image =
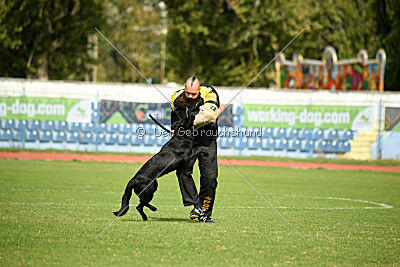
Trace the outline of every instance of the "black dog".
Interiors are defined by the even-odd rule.
[[[143,221],[148,219],[142,208],[147,207],[154,212],[158,209],[150,204],[150,202],[153,198],[154,194],[158,187],[157,178],[176,170],[180,167],[182,163],[189,160],[195,154],[192,154],[193,140],[193,123],[194,117],[190,116],[178,121],[174,128],[175,132],[174,136],[162,147],[160,151],[144,164],[140,170],[136,174],[129,182],[126,187],[125,192],[122,198],[122,204],[120,210],[114,212],[114,216],[121,216],[125,215],[129,208],[129,201],[132,195],[132,189],[134,190],[135,194],[139,196],[140,202],[136,208],[142,217]]]

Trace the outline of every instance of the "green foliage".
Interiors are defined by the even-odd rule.
[[[399,205],[400,180],[398,174],[362,171],[307,170],[264,167],[251,167],[237,166],[238,170],[304,234],[307,239],[302,239],[273,209],[229,166],[221,166],[213,217],[217,224],[203,224],[191,221],[188,217],[191,207],[183,208],[176,175],[172,173],[159,179],[159,187],[152,202],[158,209],[157,213],[146,210],[149,217],[147,222],[142,221],[134,207],[139,203],[133,196],[131,207],[126,215],[115,220],[98,239],[93,239],[114,217],[112,211],[119,208],[121,198],[126,184],[141,165],[128,163],[38,161],[0,159],[0,219],[0,266],[31,265],[60,265],[65,266],[88,265],[94,266],[115,265],[151,266],[156,265],[180,266],[190,264],[198,265],[201,258],[211,266],[230,265],[258,266],[273,265],[296,265],[310,266],[333,265],[357,266],[362,265],[398,265],[400,224]],[[395,208],[379,208],[376,204],[342,200],[336,198],[364,200],[388,204]],[[195,181],[199,182],[199,171],[195,167]]]
[[[329,45],[334,46],[340,59],[356,57],[360,49],[367,49],[370,58],[374,58],[378,48],[385,48],[388,58],[385,80],[385,90],[399,90],[398,81],[400,66],[398,45],[400,41],[400,6],[396,0],[328,0],[324,1],[264,0],[169,0],[165,1],[155,0],[74,0],[60,1],[0,0],[0,76],[82,80],[90,64],[97,63],[98,69],[97,81],[144,82],[143,78],[115,51],[99,36],[98,43],[99,58],[95,60],[88,56],[88,36],[95,34],[94,26],[99,27],[127,56],[142,73],[156,83],[160,81],[164,51],[162,47],[166,41],[167,59],[166,71],[169,81],[183,82],[187,76],[197,74],[202,81],[217,85],[245,86],[303,27],[304,31],[283,53],[288,57],[300,52],[304,57],[320,59],[324,48]],[[272,63],[250,86],[274,86],[274,67]]]
[[[382,47],[386,50],[387,56],[387,62],[385,76],[385,90],[400,90],[400,49],[399,50],[400,42],[400,6],[398,1],[394,0],[371,0],[369,3],[369,10],[371,10],[371,15],[373,20],[376,21],[374,31],[377,35],[375,40],[381,48]]]
[[[108,39],[110,39],[145,76],[154,82],[159,83],[160,78],[161,45],[165,40],[164,26],[161,15],[162,10],[159,6],[157,1],[145,0],[110,0],[108,4],[107,13],[109,27],[104,33]],[[145,82],[145,80],[103,39],[99,36],[99,66],[98,81],[129,82]]]
[[[300,1],[274,0],[259,1],[247,0],[220,0],[216,1],[200,0],[185,1],[171,0],[167,2],[169,16],[167,45],[168,49],[168,64],[172,80],[179,76],[181,80],[195,72],[204,81],[216,84],[241,86],[250,81],[262,67],[273,58],[303,27],[305,31],[283,53],[289,58],[294,53],[299,53],[308,58],[320,59],[325,47],[329,45],[336,47],[339,59],[356,57],[359,50],[366,49],[372,59],[380,47],[385,48],[389,58],[386,79],[386,89],[400,89],[396,84],[400,64],[396,59],[396,46],[400,40],[399,27],[399,5],[395,5],[395,1],[373,0],[355,0],[351,1],[341,0],[314,1],[310,0]],[[272,65],[251,86],[274,86]]]
[[[0,58],[2,58],[0,65],[0,76],[52,79],[75,79],[82,80],[86,70],[87,64],[91,62],[87,52],[88,48],[88,36],[94,33],[94,26],[104,24],[104,6],[103,1],[95,0],[69,0],[65,1],[59,0],[48,1],[44,0],[33,1],[25,0],[18,0],[12,1],[0,0]]]
[[[274,55],[272,49],[268,46],[270,34],[267,29],[272,21],[268,13],[260,6],[260,2],[247,1],[243,4],[235,6],[223,0],[216,1],[167,1],[169,16],[167,43],[168,59],[168,68],[182,79],[195,73],[205,82],[222,85],[239,85],[243,84],[255,76],[258,70],[264,62],[263,58]],[[265,73],[256,81],[261,85],[266,79]]]

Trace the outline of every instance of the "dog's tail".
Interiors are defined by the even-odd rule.
[[[113,212],[116,217],[117,215],[117,217],[125,215],[129,209],[129,202],[132,195],[132,192],[134,184],[134,178],[132,178],[127,185],[123,196],[122,198],[122,202],[120,210]]]

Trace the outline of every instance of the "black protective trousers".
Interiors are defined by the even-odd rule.
[[[192,205],[198,208],[202,206],[206,215],[211,216],[215,199],[217,184],[218,171],[217,154],[217,144],[216,140],[205,140],[207,141],[195,142],[192,151],[198,155],[187,162],[183,163],[181,168],[176,171],[182,196],[184,206],[188,206]],[[200,179],[200,191],[198,194],[197,191],[196,186],[192,177],[193,169],[196,159],[199,161]]]

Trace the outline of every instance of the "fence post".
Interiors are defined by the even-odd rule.
[[[23,141],[22,139],[22,149],[25,149],[26,137],[26,125],[29,123],[26,117],[24,120],[19,120],[19,124],[20,123],[23,121],[25,121],[25,124],[23,124],[23,127],[19,127],[22,132],[23,132],[22,137]],[[26,96],[26,90],[25,85],[22,92],[22,98],[25,98]],[[21,97],[20,95],[20,99],[21,101]]]
[[[313,158],[313,154],[315,153],[316,147],[315,140],[313,140],[313,148],[314,148],[313,150],[309,150],[307,154],[307,158]],[[313,104],[313,99],[314,98],[310,97],[308,103],[309,106],[312,106]],[[307,145],[308,146],[309,139],[306,139]],[[314,130],[310,128],[310,131]],[[320,152],[317,153],[320,154]],[[296,104],[298,104],[297,102]],[[319,154],[318,156],[320,156]]]
[[[99,127],[100,109],[99,92],[97,88],[96,90],[96,115],[94,119],[95,131],[95,147],[96,153],[98,150],[98,143]]]
[[[382,99],[380,99],[378,109],[378,129],[377,152],[377,159],[381,160],[382,156],[381,153],[382,155],[381,138],[381,134],[382,116]]]

